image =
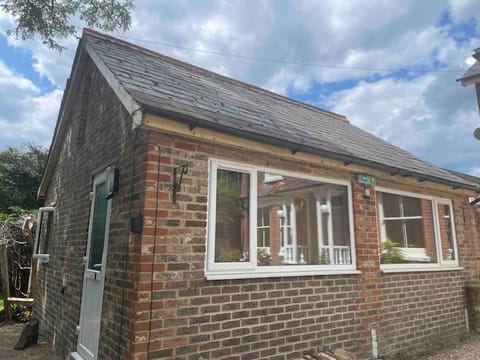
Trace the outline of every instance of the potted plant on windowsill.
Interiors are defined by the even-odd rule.
[[[380,243],[380,260],[381,264],[393,264],[404,263],[405,261],[403,254],[400,248],[398,243],[392,241],[388,239]]]
[[[472,315],[473,322],[470,327],[477,332],[480,332],[480,274],[477,274],[472,280],[467,282],[466,285],[467,303],[469,310]]]

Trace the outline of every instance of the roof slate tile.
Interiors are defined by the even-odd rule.
[[[84,33],[83,39],[104,63],[112,74],[132,97],[149,111],[167,112],[179,118],[200,120],[201,126],[218,128],[223,131],[236,133],[248,138],[261,138],[281,143],[290,148],[297,147],[303,151],[318,151],[334,157],[351,158],[376,168],[396,169],[419,176],[427,176],[434,180],[473,186],[478,185],[419,158],[349,123],[343,116],[326,111],[208,71],[107,36],[88,31]]]

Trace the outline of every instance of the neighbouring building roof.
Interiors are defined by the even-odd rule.
[[[471,175],[456,171],[445,169],[454,175],[458,177],[463,178],[467,180],[472,183],[476,183],[480,188],[480,177],[475,176]]]
[[[349,123],[345,117],[212,72],[154,52],[118,39],[85,29],[81,43],[102,73],[130,96],[139,109],[130,109],[133,115],[136,110],[152,113],[188,123],[193,127],[199,126],[263,142],[286,147],[295,152],[300,151],[317,154],[350,163],[355,163],[405,176],[412,176],[458,187],[477,189],[479,185],[440,168]],[[374,119],[380,123],[383,119]]]
[[[457,81],[460,81],[464,86],[469,84],[469,80],[470,81],[475,79],[480,80],[480,62],[476,61]]]

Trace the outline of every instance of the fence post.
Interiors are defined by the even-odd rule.
[[[2,291],[4,299],[4,312],[6,321],[11,321],[12,317],[10,305],[8,301],[9,295],[9,283],[8,268],[7,243],[3,241],[0,241],[0,273],[1,277]]]

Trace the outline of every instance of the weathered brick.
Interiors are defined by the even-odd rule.
[[[150,348],[150,357],[198,359],[198,357],[244,359],[254,358],[285,359],[320,345],[342,347],[360,356],[371,355],[371,328],[377,329],[380,353],[384,355],[412,350],[423,345],[461,336],[464,332],[464,281],[476,267],[480,253],[471,244],[477,225],[468,223],[471,209],[463,196],[446,187],[434,188],[374,170],[380,185],[406,191],[418,191],[434,196],[454,198],[455,227],[461,263],[469,272],[456,271],[386,274],[380,272],[375,191],[365,200],[363,186],[355,182],[355,170],[319,157],[318,162],[266,154],[247,149],[240,151],[229,146],[153,131],[139,131],[136,144],[130,117],[101,76],[95,73],[90,82],[89,116],[79,115],[85,126],[69,125],[66,130],[72,138],[85,140],[64,143],[46,201],[57,201],[59,217],[54,229],[55,243],[48,266],[40,266],[38,295],[34,310],[43,321],[42,329],[47,340],[56,339],[57,352],[64,357],[76,347],[75,327],[79,320],[70,315],[58,323],[52,314],[79,314],[83,268],[81,258],[67,254],[85,254],[89,215],[89,199],[92,173],[112,163],[121,170],[120,192],[115,195],[112,210],[99,358],[116,358],[121,352],[126,359],[147,357],[146,352]],[[315,275],[257,279],[211,281],[204,279],[208,192],[208,159],[210,155],[260,166],[267,166],[317,176],[351,181],[358,268],[362,275]],[[186,161],[190,166],[174,205],[171,200],[172,168]],[[131,214],[144,214],[144,232],[131,235],[128,226]],[[161,146],[143,147],[137,144],[148,142]],[[158,159],[161,172],[157,182]],[[62,295],[57,292],[62,286],[66,292]],[[150,328],[152,342],[147,343]],[[60,180],[69,185],[60,187]],[[115,132],[110,126],[115,120]]]

